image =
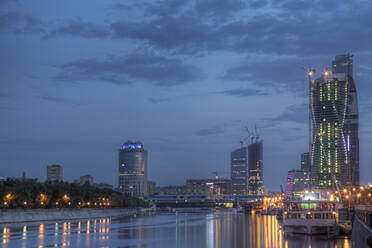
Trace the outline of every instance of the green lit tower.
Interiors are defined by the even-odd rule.
[[[332,187],[335,181],[342,186],[359,185],[359,152],[358,129],[358,110],[356,90],[352,75],[352,56],[348,55],[338,55],[333,63],[333,67],[332,71],[326,70],[319,79],[311,80],[310,99],[312,125],[311,162],[311,171],[316,180],[318,188],[325,188]]]

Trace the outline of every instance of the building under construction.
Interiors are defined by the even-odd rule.
[[[262,140],[259,140],[258,134],[254,139],[254,140],[255,141],[248,145],[248,193],[251,195],[260,195],[264,194],[263,179],[263,144]]]

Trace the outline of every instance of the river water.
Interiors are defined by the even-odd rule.
[[[243,247],[258,248],[264,247],[277,248],[298,247],[315,248],[330,247],[345,248],[350,247],[350,240],[345,237],[339,237],[328,241],[324,236],[313,237],[298,235],[284,235],[275,216],[247,215],[230,211],[216,211],[214,212],[182,213],[160,213],[133,218],[115,219],[106,218],[77,221],[73,221],[9,225],[1,226],[2,232],[2,238],[1,243],[2,247],[36,247],[40,248],[46,247],[142,247],[176,248],[187,247],[193,248],[204,247],[239,248]]]

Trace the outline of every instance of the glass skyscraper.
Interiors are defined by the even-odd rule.
[[[231,153],[231,189],[233,194],[240,195],[246,195],[247,193],[247,174],[248,176],[247,169],[247,149],[246,147],[242,147],[238,149],[237,149],[232,152]]]
[[[352,75],[352,60],[350,55],[337,55],[332,64],[332,71],[325,71],[320,79],[312,80],[310,101],[311,103],[312,131],[311,162],[311,172],[316,177],[317,186],[321,188],[332,187],[335,179],[339,185],[346,186],[359,185],[359,151],[358,128],[358,107],[356,90]]]
[[[130,141],[126,141],[123,145],[119,150],[119,166],[118,170],[119,174],[118,180],[119,190],[123,192],[132,196],[141,197],[147,195],[147,152],[144,148],[142,143],[138,141],[134,142]]]

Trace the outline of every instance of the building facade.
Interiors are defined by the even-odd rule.
[[[289,170],[288,173],[285,192],[285,196],[287,199],[298,196],[304,193],[304,191],[308,190],[308,191],[312,190],[313,186],[314,179],[311,176],[310,172],[307,170]]]
[[[248,145],[248,193],[251,195],[260,195],[264,194],[263,179],[263,144],[262,140],[260,140],[256,139],[254,143]]]
[[[310,161],[309,152],[305,152],[301,154],[301,170],[310,171]]]
[[[89,185],[93,185],[93,177],[89,175],[84,175],[86,176],[80,176],[79,184],[82,185],[88,184]]]
[[[62,182],[63,178],[63,170],[61,165],[50,165],[48,166],[47,167],[47,181],[50,182],[55,181]]]
[[[147,152],[144,148],[142,143],[138,141],[134,142],[130,141],[126,141],[123,145],[119,150],[119,166],[118,170],[119,174],[118,179],[119,190],[129,195],[138,197],[142,197],[147,195]]]
[[[316,178],[316,183],[319,188],[326,188],[333,187],[333,183],[337,182],[341,186],[359,185],[359,150],[358,127],[358,107],[356,90],[352,75],[352,61],[350,56],[342,55],[338,55],[333,63],[333,70],[324,72],[322,77],[316,80],[312,80],[311,93],[312,138],[311,155],[311,169],[312,173]]]
[[[239,195],[246,195],[248,192],[248,178],[247,149],[246,147],[242,147],[231,152],[231,188],[232,194]]]

